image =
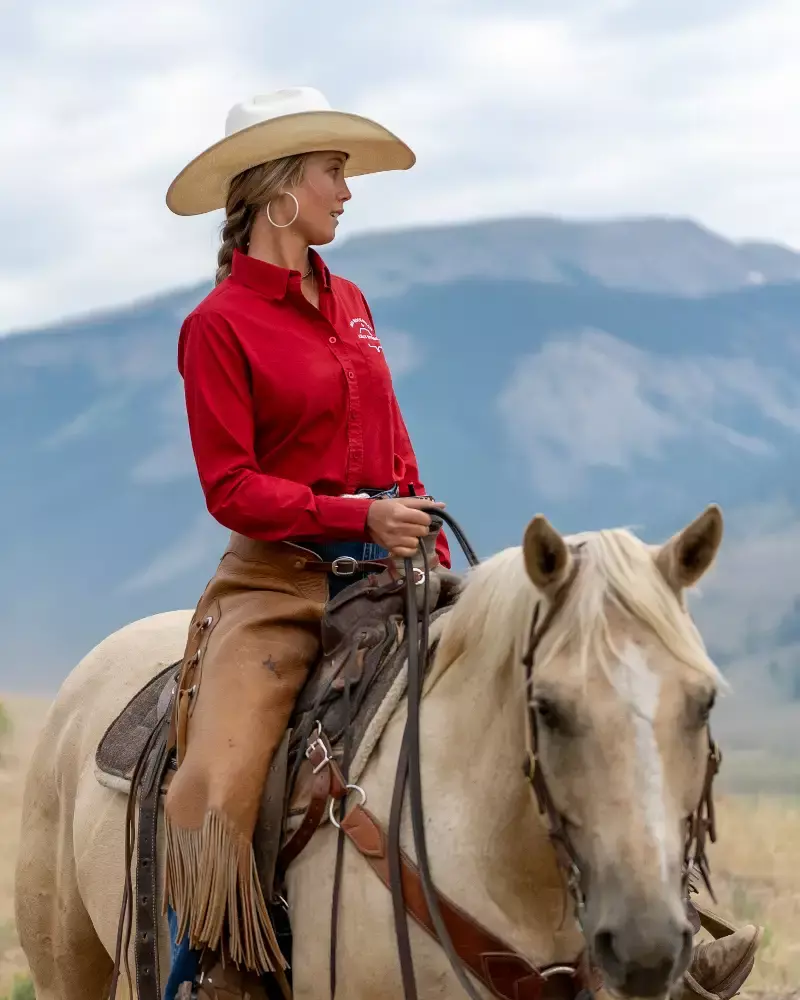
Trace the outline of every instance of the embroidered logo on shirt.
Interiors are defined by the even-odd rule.
[[[367,342],[366,346],[374,349],[381,353],[383,350],[380,340],[377,336],[371,324],[365,318],[357,317],[350,320],[350,326],[355,330],[359,339]]]

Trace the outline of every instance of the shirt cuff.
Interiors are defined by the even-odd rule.
[[[320,523],[326,534],[332,538],[342,538],[356,540],[369,540],[366,523],[369,509],[373,502],[373,498],[332,497],[318,494],[315,498]]]

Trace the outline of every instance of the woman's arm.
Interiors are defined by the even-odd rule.
[[[248,363],[226,320],[217,315],[204,313],[191,315],[182,326],[179,350],[179,369],[183,377],[190,437],[201,484],[209,512],[226,528],[263,541],[278,541],[290,538],[305,538],[369,540],[366,521],[371,500],[314,495],[309,487],[286,479],[265,474],[259,469],[254,450],[254,420]]]

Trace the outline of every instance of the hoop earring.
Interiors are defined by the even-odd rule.
[[[286,228],[292,225],[298,217],[299,213],[299,204],[295,195],[291,191],[283,192],[283,193],[289,196],[295,202],[295,212],[292,218],[286,224],[279,224],[275,223],[270,214],[271,199],[267,204],[266,209],[266,215],[270,223],[276,228]]]

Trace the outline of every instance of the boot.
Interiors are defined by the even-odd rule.
[[[737,994],[753,970],[755,956],[763,935],[763,929],[748,923],[743,927],[707,943],[701,943],[695,947],[689,969],[685,975],[681,1000],[693,1000],[699,996],[703,1000],[729,1000]]]
[[[268,991],[261,976],[254,972],[236,967],[229,961],[224,964],[216,954],[205,959],[196,984],[183,983],[178,991],[177,1000],[271,1000],[276,995],[290,999],[291,995],[288,984],[282,974],[276,977],[277,992],[272,993]]]
[[[228,965],[224,967],[219,963],[211,967],[208,974],[203,975],[194,986],[188,982],[182,984],[177,995],[177,1000],[268,1000],[268,996],[261,983],[259,975],[249,972],[242,972],[234,966]]]

